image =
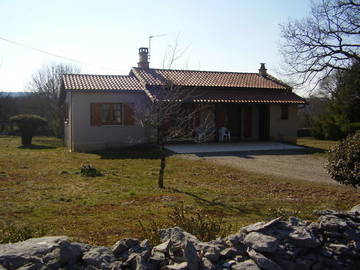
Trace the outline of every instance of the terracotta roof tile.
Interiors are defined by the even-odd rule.
[[[270,75],[265,78],[255,73],[218,72],[210,71],[177,70],[132,68],[130,75],[126,76],[112,75],[99,75],[69,74],[63,75],[64,90],[100,90],[104,91],[119,90],[131,90],[144,91],[151,98],[156,97],[160,86],[164,84],[166,80],[171,80],[175,85],[187,87],[196,89],[196,93],[191,102],[225,102],[248,103],[293,103],[304,104],[305,100],[293,93],[290,87]]]
[[[150,69],[132,68],[133,73],[142,79],[144,83],[152,86],[161,85],[167,80],[171,81],[176,85],[194,87],[221,87],[244,88],[256,88],[279,89],[289,89],[290,87],[282,83],[271,76],[263,77],[256,73],[221,72],[209,71],[181,70],[157,69]]]
[[[75,74],[64,74],[63,77],[64,86],[65,90],[144,90],[143,85],[133,76],[106,75],[97,75]]]
[[[288,90],[268,89],[237,89],[221,90],[217,89],[212,90],[206,89],[199,89],[201,90],[194,89],[190,95],[185,94],[186,98],[186,102],[190,102],[221,103],[287,103],[304,104],[305,100],[294,93]],[[159,98],[160,93],[159,89],[153,88],[148,93],[154,98]],[[179,98],[179,95],[176,96]]]

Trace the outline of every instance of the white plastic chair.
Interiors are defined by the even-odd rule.
[[[231,139],[230,131],[226,128],[224,127],[220,127],[218,133],[219,131],[219,141],[223,142],[224,141],[227,139],[229,142]]]
[[[205,130],[200,128],[196,128],[195,131],[195,142],[199,142],[199,143],[203,140],[205,139],[206,132]]]

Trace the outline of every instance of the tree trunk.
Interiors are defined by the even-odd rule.
[[[21,144],[24,146],[28,146],[32,144],[32,135],[26,134],[22,134],[21,137]]]
[[[166,156],[165,152],[164,145],[163,143],[160,144],[161,160],[159,173],[158,182],[158,187],[163,189],[164,187],[164,173],[166,165]]]

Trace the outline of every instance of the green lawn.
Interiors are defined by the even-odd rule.
[[[6,224],[18,224],[31,228],[41,228],[49,235],[68,235],[74,239],[94,244],[109,245],[124,237],[143,237],[139,220],[145,225],[153,221],[165,221],[173,206],[181,203],[198,208],[206,208],[209,213],[223,213],[226,221],[234,225],[234,232],[240,227],[255,222],[272,218],[280,214],[298,213],[302,218],[313,219],[312,210],[325,208],[346,209],[360,202],[360,195],[356,190],[346,187],[303,182],[295,183],[288,179],[280,179],[270,176],[262,175],[215,165],[206,161],[181,159],[174,156],[169,158],[165,176],[166,190],[158,189],[156,185],[159,161],[151,147],[145,147],[129,149],[118,152],[87,153],[70,153],[62,145],[61,141],[47,137],[35,137],[33,141],[35,146],[31,148],[18,148],[20,139],[16,137],[0,136],[0,226],[6,227]],[[103,177],[82,177],[79,173],[80,165],[90,163],[102,171]]]
[[[318,140],[311,137],[303,137],[297,139],[297,143],[298,145],[308,147],[310,152],[321,155],[325,156],[328,154],[326,153],[330,148],[338,143],[338,141],[328,140]]]

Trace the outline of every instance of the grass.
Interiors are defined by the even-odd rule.
[[[173,207],[183,202],[187,206],[204,209],[213,215],[223,214],[225,223],[232,224],[235,231],[242,226],[255,222],[272,218],[278,215],[290,215],[294,214],[310,220],[315,218],[312,214],[313,210],[326,208],[339,209],[347,209],[360,202],[360,194],[352,188],[333,185],[326,185],[282,179],[217,165],[201,160],[180,159],[175,156],[169,157],[165,177],[166,190],[158,189],[156,184],[159,162],[157,154],[152,147],[144,146],[117,151],[90,153],[70,153],[62,145],[61,141],[51,137],[34,137],[32,148],[20,148],[20,137],[0,136],[0,239],[2,229],[10,224],[14,227],[27,228],[45,232],[49,235],[67,235],[76,240],[99,245],[110,245],[120,238],[127,237],[144,237],[139,221],[145,226],[155,220],[160,223],[166,220]],[[84,164],[90,164],[101,172],[102,176],[94,177],[85,177],[80,175],[80,167]]]
[[[330,148],[338,143],[338,141],[328,140],[321,140],[315,139],[311,137],[303,137],[297,139],[297,143],[298,145],[307,147],[310,153],[312,153],[323,156],[327,156],[327,152]]]

